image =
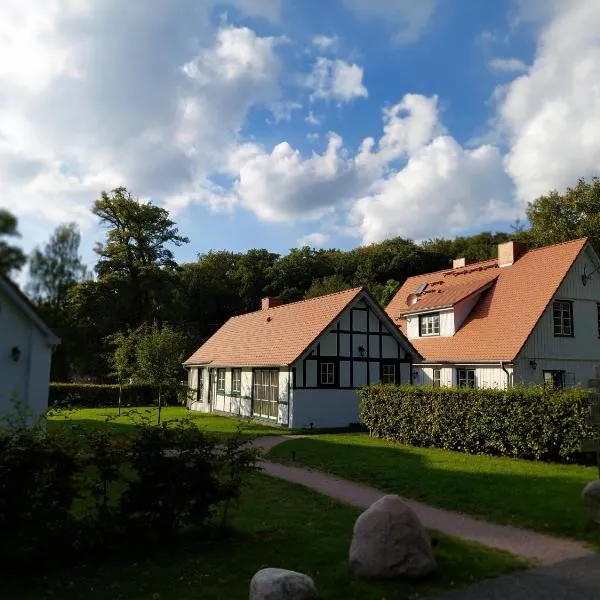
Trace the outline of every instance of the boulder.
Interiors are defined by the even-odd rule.
[[[583,503],[589,511],[590,516],[596,523],[600,523],[600,480],[596,480],[587,484],[583,491],[582,496]]]
[[[257,572],[252,579],[250,585],[250,600],[312,600],[318,598],[317,590],[313,581],[309,576],[298,572],[283,569],[273,568],[266,568]]]
[[[421,577],[433,572],[437,568],[429,535],[413,509],[397,495],[387,495],[375,502],[364,512],[360,515],[355,524],[349,558],[350,567],[355,575],[362,578],[379,579],[389,579],[405,576],[411,578]]]

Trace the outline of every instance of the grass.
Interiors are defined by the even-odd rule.
[[[496,523],[520,526],[544,533],[586,540],[600,546],[600,529],[589,522],[581,501],[581,492],[586,484],[597,477],[597,468],[534,462],[507,458],[473,455],[436,449],[420,448],[390,443],[361,434],[317,436],[287,441],[271,450],[269,456],[271,460],[318,469],[392,493],[440,507],[476,516]]]
[[[115,436],[128,436],[134,432],[136,423],[140,423],[143,419],[148,419],[153,423],[157,422],[158,408],[142,407],[131,409],[123,409],[120,417],[116,408],[85,408],[59,411],[48,418],[48,430],[52,433],[68,433],[73,425],[88,429],[95,429],[108,431]],[[163,407],[161,414],[161,422],[173,422],[185,418],[189,418],[201,429],[207,433],[221,437],[226,437],[234,435],[239,427],[242,435],[248,438],[282,434],[280,429],[258,421],[251,421],[238,419],[211,414],[206,414],[188,410],[183,406]]]
[[[232,515],[233,537],[196,546],[188,544],[173,551],[156,552],[148,556],[115,557],[108,563],[85,564],[85,556],[77,567],[62,570],[50,569],[43,573],[38,565],[28,570],[26,576],[14,572],[0,579],[0,597],[28,600],[215,600],[225,598],[233,600],[247,598],[250,579],[257,570],[266,566],[274,566],[308,573],[314,578],[323,599],[344,600],[396,600],[414,598],[451,588],[465,586],[477,580],[498,576],[527,566],[524,562],[508,554],[437,534],[439,540],[436,555],[440,570],[436,576],[422,581],[368,582],[354,579],[348,572],[347,559],[352,528],[359,511],[299,486],[256,473],[251,478],[240,503]]]

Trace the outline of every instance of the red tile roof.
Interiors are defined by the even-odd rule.
[[[289,365],[295,362],[305,351],[360,294],[367,294],[362,287],[349,290],[232,317],[183,364],[206,364],[230,366],[264,366]]]
[[[441,271],[408,278],[385,310],[402,331],[406,334],[406,317],[401,317],[409,308],[406,303],[407,296],[412,293],[423,283],[428,283],[428,289],[442,288],[445,305],[454,304],[471,293],[475,292],[487,283],[492,282],[492,286],[483,292],[477,303],[463,324],[452,337],[413,338],[411,342],[426,361],[454,362],[504,360],[510,361],[515,359],[573,264],[587,243],[586,238],[533,250],[525,253],[512,266],[499,268],[495,259],[457,269]],[[426,296],[410,309],[443,306],[431,302]],[[429,295],[436,297],[437,293]]]

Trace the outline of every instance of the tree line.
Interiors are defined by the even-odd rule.
[[[527,205],[527,226],[517,221],[510,232],[483,232],[470,236],[431,239],[419,243],[400,237],[346,251],[337,249],[293,248],[284,256],[259,247],[242,253],[216,249],[198,255],[196,261],[179,264],[174,257],[173,248],[190,243],[179,231],[169,212],[160,206],[139,201],[124,187],[101,193],[91,210],[104,228],[104,239],[95,245],[96,263],[90,271],[79,256],[80,234],[75,224],[59,225],[46,244],[26,257],[18,245],[18,221],[10,212],[0,209],[0,271],[13,275],[28,265],[26,292],[63,341],[53,358],[52,377],[53,381],[86,380],[108,382],[133,371],[123,357],[137,355],[132,345],[163,330],[177,335],[186,353],[191,353],[232,315],[258,309],[262,297],[270,294],[288,302],[364,285],[384,306],[408,276],[448,268],[455,257],[478,261],[495,257],[497,244],[513,238],[535,247],[566,241],[585,235],[595,237],[600,225],[600,179],[580,180],[563,194],[553,191]]]

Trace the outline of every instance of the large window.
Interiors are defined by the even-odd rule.
[[[421,315],[419,318],[419,322],[420,336],[440,336],[440,316],[438,312],[433,314],[425,315]]]
[[[544,380],[544,386],[556,389],[563,389],[565,384],[565,371],[561,370],[546,370],[543,372]]]
[[[329,360],[326,358],[318,361],[318,387],[338,387],[339,383],[338,372],[338,364],[337,360]]]
[[[278,416],[279,382],[279,370],[259,369],[254,371],[253,400],[253,414],[260,417],[276,420]]]
[[[224,368],[220,368],[218,369],[217,370],[217,386],[216,388],[218,392],[225,392],[225,375],[226,371]]]
[[[432,383],[434,387],[440,387],[441,385],[441,369],[437,368],[433,368],[432,379]]]
[[[397,375],[397,367],[396,363],[389,363],[381,362],[381,382],[384,384],[394,384],[398,382]]]
[[[232,368],[232,394],[241,394],[241,376],[242,372],[241,368]]]
[[[458,369],[457,372],[458,387],[468,388],[472,388],[476,387],[475,372],[473,369]]]
[[[553,307],[554,335],[557,337],[571,337],[574,335],[573,324],[573,306],[571,301],[558,300],[554,302]]]

